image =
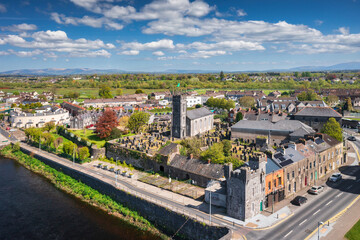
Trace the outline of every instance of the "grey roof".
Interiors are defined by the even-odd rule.
[[[208,164],[203,162],[203,161],[196,159],[188,159],[187,157],[177,154],[176,154],[172,161],[171,161],[169,165],[173,167],[184,171],[203,176],[213,179],[218,179],[223,177],[224,176],[224,172],[223,165],[217,164]]]
[[[250,129],[259,130],[270,131],[268,130],[275,131],[294,132],[300,128],[303,128],[310,132],[310,133],[315,132],[311,127],[299,121],[295,120],[281,120],[275,123],[273,123],[269,121],[261,121],[261,123],[258,121],[245,120],[241,120],[231,127],[231,131],[238,129]]]
[[[168,155],[178,150],[177,149],[178,144],[174,143],[170,143],[170,144],[164,147],[158,151],[158,154],[167,156]]]
[[[305,158],[301,153],[293,148],[289,147],[289,148],[284,149],[284,152],[277,152],[274,154],[273,155],[272,160],[280,167],[284,167],[291,164],[299,161]]]
[[[329,107],[306,107],[304,108],[295,114],[295,116],[303,116],[322,117],[333,117],[337,118],[342,117],[341,114],[340,114],[333,109]]]
[[[309,129],[307,128],[302,127],[298,129],[291,133],[290,136],[297,137],[302,137],[306,135],[314,132],[315,131],[310,131],[313,129]]]
[[[275,171],[279,170],[281,167],[270,158],[267,158],[266,169],[266,174],[268,174]]]
[[[214,114],[211,111],[204,107],[201,108],[198,108],[193,110],[187,111],[187,117],[190,119],[195,119],[203,117]]]

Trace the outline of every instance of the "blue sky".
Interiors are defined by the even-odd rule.
[[[56,1],[26,0],[6,0],[0,2],[0,71],[29,68],[81,68],[118,69],[132,71],[161,71],[169,69],[190,69],[224,71],[262,70],[314,65],[325,66],[345,62],[360,61],[360,0],[230,0],[224,1],[206,0],[155,0],[151,1],[123,0],[60,0]]]

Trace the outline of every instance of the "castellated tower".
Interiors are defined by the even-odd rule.
[[[266,171],[265,168],[267,159],[265,154],[259,154],[259,155],[250,157],[248,162],[240,168],[233,171],[232,168],[232,164],[225,166],[225,176],[227,180],[227,214],[232,217],[244,221],[255,216],[261,212],[263,208],[263,202],[265,198],[265,175]]]
[[[175,138],[179,138],[181,139],[186,137],[186,114],[187,108],[186,99],[181,95],[173,95],[173,101],[172,99],[173,104],[172,121],[171,136]]]

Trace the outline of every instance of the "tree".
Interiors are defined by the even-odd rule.
[[[220,80],[222,80],[226,77],[225,76],[223,72],[222,70],[220,73]]]
[[[243,119],[243,115],[242,112],[238,112],[236,115],[236,122],[237,122]]]
[[[209,160],[213,163],[218,164],[223,164],[224,162],[225,157],[223,151],[223,144],[221,143],[216,143],[210,147],[205,151],[201,153],[201,158],[206,161]]]
[[[80,160],[84,160],[88,158],[90,155],[90,153],[88,147],[82,147],[78,149],[78,153],[79,157]]]
[[[203,145],[201,139],[197,138],[189,138],[191,139],[186,139],[182,140],[180,144],[182,145],[185,151],[184,150],[184,155],[189,156],[191,153],[195,159],[199,157],[201,152],[200,148],[204,146]]]
[[[141,94],[145,92],[141,89],[137,89],[135,92],[135,94]]]
[[[55,139],[54,142],[54,146],[57,152],[59,146],[63,143],[63,138],[59,137]]]
[[[342,141],[342,130],[340,124],[334,119],[336,118],[328,118],[330,119],[326,122],[321,130],[321,132],[327,134],[332,137],[339,141]]]
[[[106,139],[109,140],[114,139],[121,138],[122,135],[122,131],[116,127],[114,128],[113,128],[111,132],[109,137]]]
[[[344,108],[345,109],[349,111],[353,111],[352,102],[350,96],[348,99],[347,97]]]
[[[43,128],[43,130],[49,132],[53,130],[54,128],[55,130],[55,123],[53,122],[49,122],[45,123],[45,124]]]
[[[69,155],[72,156],[73,156],[74,152],[76,154],[77,149],[77,145],[74,143],[70,141],[66,142],[63,145],[63,151],[64,153]]]
[[[243,107],[248,108],[252,108],[255,104],[255,99],[253,97],[249,96],[243,96],[245,97],[241,97],[239,100],[240,105]]]
[[[111,88],[105,84],[101,84],[103,85],[100,85],[99,92],[99,96],[103,98],[113,98],[113,97],[111,93]]]
[[[136,112],[131,115],[129,120],[128,123],[127,127],[132,131],[136,133],[138,133],[143,126],[149,121],[150,116],[148,113],[142,112]]]
[[[298,100],[301,101],[313,101],[319,99],[319,96],[313,91],[315,90],[309,89],[311,90],[304,91],[297,95]]]
[[[47,147],[50,147],[52,143],[53,143],[55,139],[53,135],[49,133],[45,133],[41,136],[44,138],[44,142]]]
[[[116,127],[118,124],[117,117],[115,112],[111,110],[106,110],[100,117],[96,125],[96,131],[98,135],[101,139],[107,138],[110,136],[112,129]]]
[[[326,102],[330,104],[337,103],[339,100],[338,96],[334,95],[330,95],[326,97]]]
[[[225,157],[231,156],[232,144],[230,140],[224,140],[221,142],[223,145],[223,152]]]

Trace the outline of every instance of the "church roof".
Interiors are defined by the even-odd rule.
[[[198,108],[193,110],[187,111],[187,117],[190,119],[195,119],[203,117],[214,114],[211,111],[204,107],[201,108]]]
[[[329,117],[340,118],[342,117],[341,114],[340,114],[333,109],[329,107],[306,107],[304,108],[295,114],[295,116],[302,116],[321,117]]]

